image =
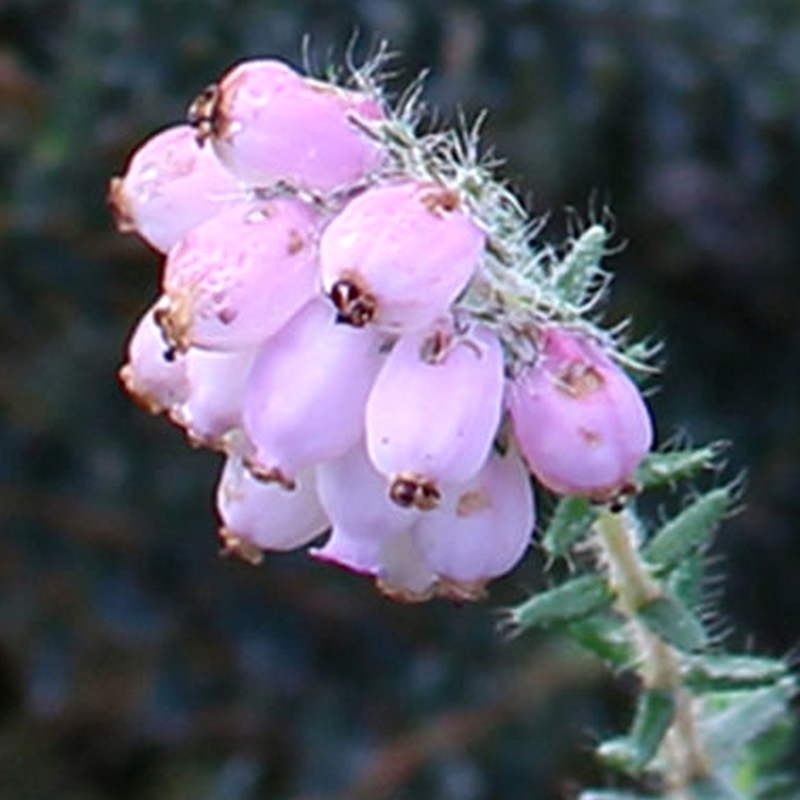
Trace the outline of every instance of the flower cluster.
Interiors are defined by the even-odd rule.
[[[622,367],[637,359],[589,317],[608,282],[598,263],[605,251],[606,229],[595,223],[569,243],[565,256],[533,244],[534,232],[515,197],[477,156],[476,133],[418,133],[419,109],[415,92],[391,110],[368,70],[356,71],[347,87],[306,78],[276,60],[251,60],[234,67],[192,103],[188,122],[155,134],[135,151],[123,176],[111,179],[110,199],[120,230],[135,232],[164,256],[160,295],[142,317],[130,341],[121,377],[126,389],[152,413],[166,413],[194,443],[219,450],[227,456],[216,495],[224,550],[257,562],[264,550],[287,550],[319,541],[310,554],[375,578],[381,591],[402,600],[479,597],[487,581],[512,569],[529,545],[535,520],[532,478],[554,492],[616,502],[630,489],[632,474],[651,444],[652,424],[640,392]]]

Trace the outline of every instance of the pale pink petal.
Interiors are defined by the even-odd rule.
[[[318,257],[316,243],[316,216],[310,208],[298,200],[283,198],[225,211],[191,230],[168,254],[163,277],[163,296],[157,318],[167,338],[179,351],[194,346],[210,349],[229,350],[258,345],[285,324],[293,314],[309,301],[317,289]]]
[[[395,501],[425,508],[435,506],[441,483],[466,481],[475,475],[487,458],[500,422],[504,381],[502,352],[497,336],[487,328],[478,326],[457,335],[449,328],[437,329],[432,333],[409,333],[399,339],[377,378],[366,407],[367,450],[374,465],[391,483],[390,491]]]
[[[244,201],[247,192],[237,179],[219,163],[211,149],[199,147],[194,129],[187,125],[178,125],[163,130],[146,140],[131,156],[123,176],[112,178],[109,187],[109,199],[119,230],[135,232],[156,249],[165,254],[189,230],[227,207]]]
[[[541,483],[556,493],[586,495],[598,500],[611,498],[625,489],[640,461],[650,448],[653,440],[652,421],[641,392],[621,368],[614,364],[598,345],[577,334],[558,328],[550,328],[543,333],[538,361],[513,379],[508,386],[507,401],[517,442],[532,472]]]
[[[129,341],[127,351],[127,360],[119,374],[124,387],[136,401],[152,413],[160,413],[168,410],[185,400],[190,391],[185,359],[173,353],[165,341],[154,317],[154,307],[150,307],[139,321]]]
[[[342,320],[356,326],[372,322],[389,331],[399,332],[424,328],[443,315],[476,271],[485,243],[485,234],[465,212],[456,192],[437,185],[413,182],[373,187],[356,197],[326,228],[321,239],[320,254],[324,288],[338,309]]]
[[[451,592],[457,587],[463,597],[479,595],[484,583],[511,570],[523,556],[531,540],[535,524],[533,495],[530,478],[524,463],[516,452],[510,451],[504,455],[492,454],[476,477],[465,484],[449,487],[440,506],[420,517],[413,530],[414,540],[431,569],[449,584]]]
[[[334,310],[321,297],[306,305],[279,331],[264,344],[255,362],[245,394],[244,407],[244,426],[256,449],[250,465],[260,476],[290,483],[296,472],[310,465],[340,456],[357,443],[363,434],[363,417],[367,396],[382,362],[381,339],[375,329],[361,330],[337,324]]]
[[[353,122],[353,116],[374,120],[384,116],[379,99],[360,92],[350,91],[325,83],[304,78],[279,61],[265,59],[246,61],[234,67],[195,101],[190,114],[202,138],[207,138],[220,159],[237,177],[255,186],[270,187],[282,183],[298,189],[321,193],[342,189],[361,180],[378,166],[382,159],[380,147]]]
[[[225,548],[252,561],[257,559],[258,550],[284,551],[303,546],[324,532],[329,525],[317,498],[314,474],[310,469],[297,477],[295,490],[289,491],[276,484],[260,482],[252,476],[238,453],[227,458],[217,489],[217,507],[221,522],[220,535]]]

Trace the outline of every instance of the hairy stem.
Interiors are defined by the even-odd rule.
[[[628,618],[633,634],[632,639],[638,655],[636,667],[645,688],[667,690],[673,693],[675,700],[675,717],[665,738],[665,750],[671,765],[670,773],[666,776],[671,789],[681,798],[684,789],[693,782],[710,775],[710,766],[698,734],[692,693],[681,685],[679,655],[675,649],[647,628],[637,617],[637,611],[644,605],[660,597],[663,592],[650,574],[640,555],[636,522],[630,511],[613,512],[603,509],[595,524],[595,531],[605,560],[608,566],[610,583],[617,595],[617,608]]]

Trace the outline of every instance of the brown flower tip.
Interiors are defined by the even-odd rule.
[[[452,189],[442,187],[438,187],[422,194],[420,199],[424,207],[432,214],[436,216],[440,216],[444,213],[450,213],[458,209],[461,201],[458,192]]]
[[[244,465],[253,477],[260,481],[270,483],[277,483],[287,490],[294,490],[296,486],[295,480],[289,479],[278,467],[267,467],[261,464],[251,457],[244,458]]]
[[[219,135],[221,126],[220,101],[220,90],[218,84],[210,84],[194,100],[189,107],[187,114],[187,122],[196,129],[196,137],[199,145],[203,145],[210,137]]]
[[[111,210],[118,231],[123,233],[136,232],[136,227],[135,220],[125,188],[123,177],[112,177],[109,182],[106,200]]]
[[[363,327],[372,320],[375,314],[377,305],[375,298],[367,292],[362,290],[356,283],[350,280],[339,280],[331,286],[330,297],[337,310],[337,322],[344,323],[357,327]]]
[[[118,377],[125,390],[138,405],[151,414],[156,415],[163,413],[167,408],[153,397],[142,391],[137,385],[133,368],[130,364],[125,364],[120,369],[118,373]]]
[[[419,475],[407,474],[397,475],[392,481],[389,490],[389,495],[393,502],[404,508],[416,508],[422,510],[431,510],[437,506],[441,498],[441,494],[434,481]]]
[[[221,542],[220,556],[225,557],[236,557],[243,561],[256,566],[260,564],[263,560],[263,553],[259,547],[251,541],[241,537],[232,531],[222,526],[217,533]]]
[[[435,596],[458,603],[479,601],[485,598],[487,593],[485,587],[487,581],[461,582],[447,578],[441,577],[437,580]]]
[[[386,597],[394,601],[408,604],[425,602],[433,598],[436,594],[436,586],[434,585],[422,590],[414,591],[402,586],[395,584],[390,580],[382,578],[376,578],[375,583],[376,588]]]
[[[163,357],[169,361],[173,361],[178,354],[187,352],[191,344],[190,334],[192,319],[191,302],[187,296],[167,297],[154,310],[154,319],[161,332],[167,346]]]

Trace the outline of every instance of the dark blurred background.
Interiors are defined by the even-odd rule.
[[[562,238],[570,205],[584,216],[610,203],[624,249],[611,262],[618,276],[610,318],[635,317],[635,331],[667,340],[665,368],[652,401],[663,440],[682,432],[697,442],[730,438],[729,475],[748,468],[745,510],[725,525],[713,553],[712,577],[724,576],[719,602],[732,645],[770,654],[795,653],[800,639],[800,364],[800,110],[800,7],[795,0],[340,0],[0,0],[0,797],[14,800],[247,800],[270,797],[297,800],[568,798],[575,782],[609,780],[590,755],[595,734],[621,730],[631,710],[631,687],[540,636],[507,643],[495,632],[496,610],[542,584],[538,555],[494,587],[488,604],[460,608],[440,602],[418,607],[394,606],[364,581],[294,554],[271,557],[261,569],[218,559],[211,496],[220,457],[187,448],[179,431],[130,404],[115,380],[128,330],[155,293],[159,258],[136,240],[115,233],[104,201],[107,178],[121,171],[132,148],[155,129],[179,120],[194,95],[236,59],[269,53],[301,66],[303,35],[318,71],[353,45],[357,60],[384,38],[397,53],[397,88],[429,66],[427,98],[445,121],[489,109],[484,138],[507,162],[504,172],[538,214],[553,210],[548,235]]]

